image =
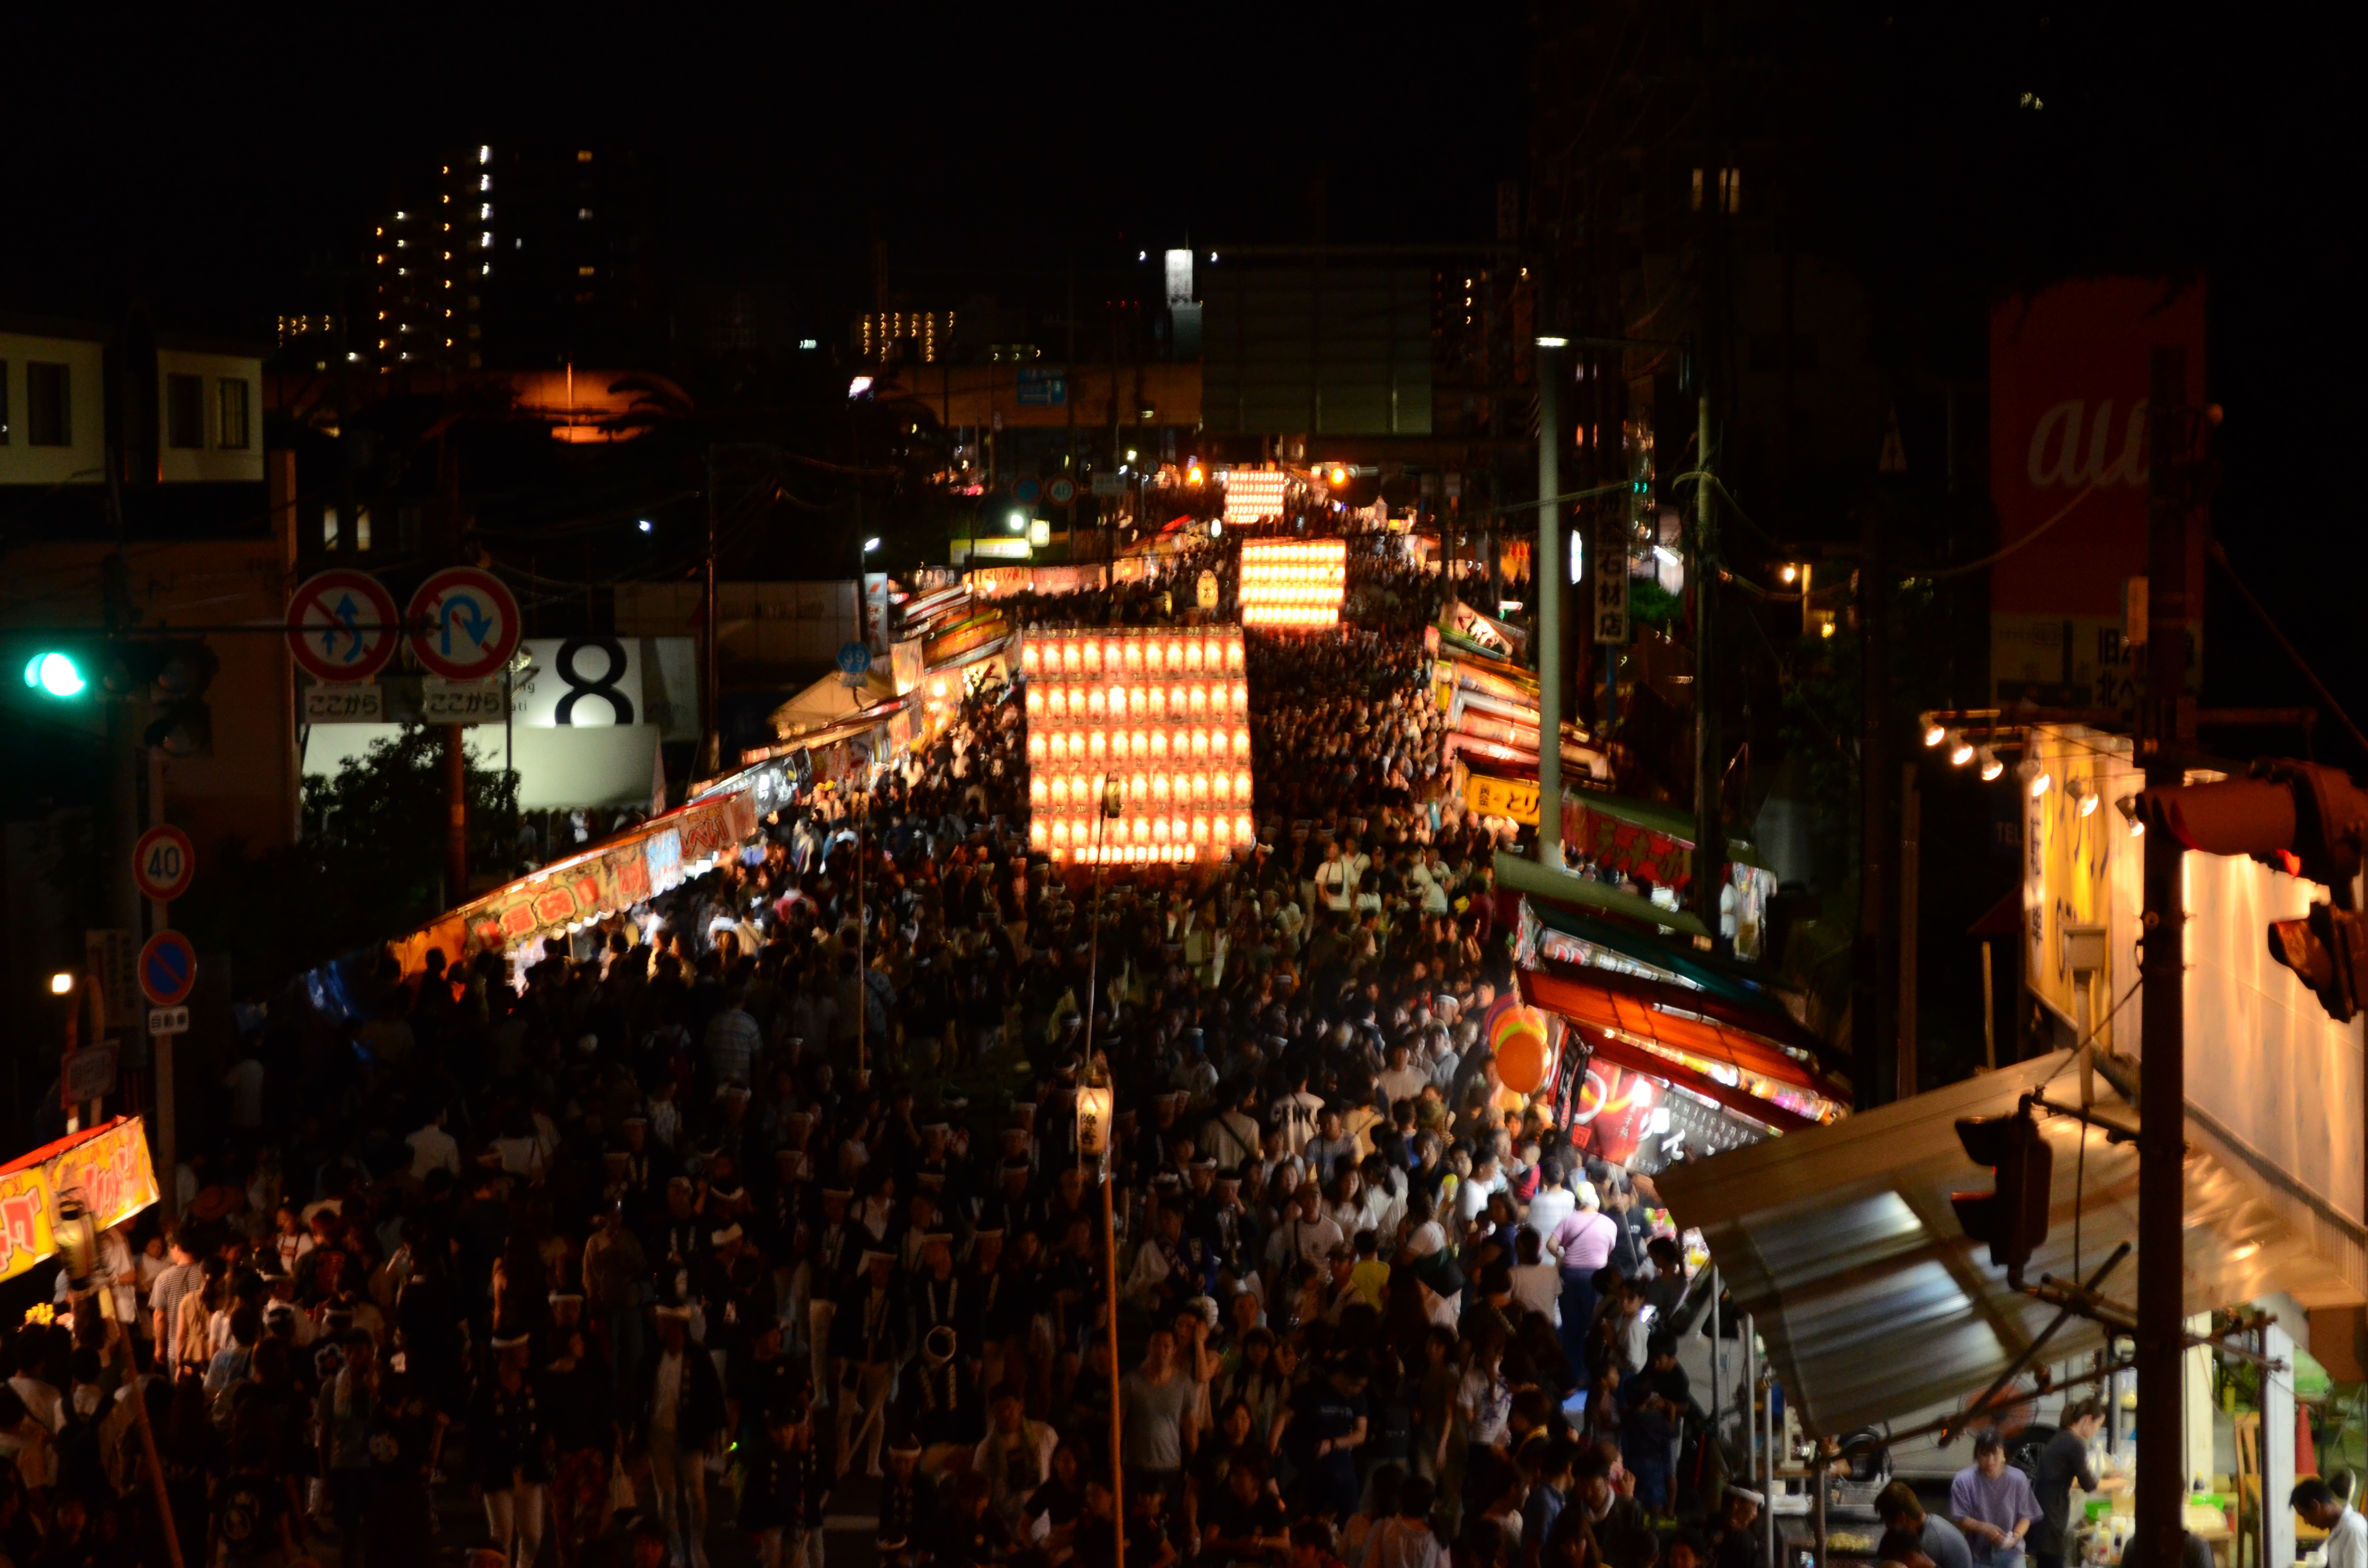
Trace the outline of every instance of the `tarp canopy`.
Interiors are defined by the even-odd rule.
[[[2080,1053],[2067,1051],[1987,1074],[1816,1129],[1664,1170],[1655,1181],[1676,1222],[1701,1230],[1737,1307],[1754,1314],[1786,1396],[1811,1434],[1827,1437],[1976,1392],[2008,1368],[2055,1315],[2055,1307],[2015,1290],[1964,1232],[1948,1201],[1952,1191],[1987,1189],[1992,1176],[1966,1156],[1952,1125],[1961,1117],[2009,1114],[2023,1093],[2036,1089],[2059,1105],[2081,1101]],[[2190,1314],[2283,1290],[2307,1306],[2361,1303],[2368,1274],[2361,1228],[2300,1187],[2271,1179],[2190,1106],[2184,1237],[2185,1308]],[[2040,1114],[2055,1158],[2049,1232],[2025,1270],[2027,1278],[2086,1277],[2122,1242],[2136,1244],[2136,1153],[2070,1118]],[[2059,1362],[2102,1347],[2104,1326],[2075,1317],[2049,1343],[2046,1358]],[[2102,1282],[2101,1294],[2125,1305],[2135,1301],[2135,1255]],[[2098,1111],[2133,1126],[2137,1114],[2095,1076]]]
[[[882,663],[874,662],[860,686],[850,687],[837,672],[822,677],[775,709],[768,718],[774,733],[784,738],[801,736],[898,696],[892,672]]]
[[[1525,1000],[1564,1019],[1583,1040],[1642,1053],[1633,1062],[1622,1052],[1622,1062],[1649,1073],[1678,1065],[1698,1075],[1739,1089],[1788,1113],[1777,1125],[1806,1125],[1840,1115],[1849,1103],[1847,1090],[1778,1042],[1751,1029],[1624,992],[1618,983],[1626,977],[1605,975],[1601,980],[1524,970],[1517,977]]]
[[[1603,920],[1592,918],[1549,897],[1536,896],[1528,900],[1536,920],[1562,935],[1611,951],[1638,966],[1666,974],[1679,982],[1743,1004],[1774,1011],[1782,1008],[1760,985],[1730,973],[1703,958],[1656,937]]]
[[[1565,872],[1560,875],[1527,858],[1499,851],[1494,857],[1495,881],[1499,887],[1531,896],[1552,898],[1570,903],[1588,905],[1616,915],[1691,935],[1707,935],[1707,927],[1691,912],[1665,907],[1606,883]]]

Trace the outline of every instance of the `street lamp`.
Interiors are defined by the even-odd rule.
[[[1110,1434],[1110,1483],[1115,1528],[1115,1568],[1125,1568],[1125,1522],[1121,1441],[1122,1403],[1117,1327],[1118,1298],[1112,1166],[1110,1153],[1115,1089],[1105,1060],[1089,1051],[1076,1095],[1076,1127],[1079,1153],[1099,1160],[1105,1224],[1106,1330],[1109,1353],[1111,1409]],[[1105,807],[1117,797],[1114,780],[1105,785]],[[1099,866],[1097,861],[1097,910],[1098,915]]]

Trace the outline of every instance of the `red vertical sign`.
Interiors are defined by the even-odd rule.
[[[2150,353],[2156,347],[2180,347],[2188,352],[2189,399],[2201,403],[2204,393],[2205,301],[2203,284],[2133,278],[2102,278],[2063,283],[1995,307],[1991,323],[1990,407],[1991,488],[2003,548],[2044,529],[2042,536],[1992,566],[1992,681],[1996,698],[2067,706],[2118,705],[2125,697],[2127,674],[2121,656],[2123,595],[2126,580],[2145,574],[2147,546],[2146,410]]]

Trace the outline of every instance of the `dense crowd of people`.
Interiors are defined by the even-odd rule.
[[[470,1565],[822,1563],[825,1537],[859,1513],[882,1562],[1101,1567],[1243,1563],[1477,1568],[1751,1568],[1753,1497],[1725,1489],[1669,1334],[1688,1308],[1686,1265],[1642,1181],[1592,1155],[1549,1089],[1519,1095],[1499,1081],[1482,1029],[1512,978],[1489,881],[1493,835],[1446,792],[1417,632],[1452,586],[1359,545],[1343,631],[1248,638],[1259,844],[1231,862],[1095,876],[1027,853],[1021,704],[993,684],[973,691],[949,730],[857,790],[818,790],[732,862],[626,914],[539,945],[521,967],[492,953],[367,976],[358,1017],[275,1006],[226,1080],[222,1129],[172,1173],[167,1203],[109,1236],[92,1277],[58,1286],[73,1326],[28,1321],[0,1344],[0,1553],[17,1566],[165,1562],[143,1446],[152,1434],[183,1562],[420,1564],[438,1559],[438,1499],[482,1502]],[[1076,1147],[1077,1089],[1108,1066],[1119,1110],[1106,1168]],[[1188,614],[1145,592],[1029,606],[1031,616]]]

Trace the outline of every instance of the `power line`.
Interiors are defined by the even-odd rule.
[[[2207,541],[2207,551],[2242,598],[2307,682],[2361,748],[2368,752],[2368,739],[2257,598],[2235,571],[2220,543],[2214,539]]]

